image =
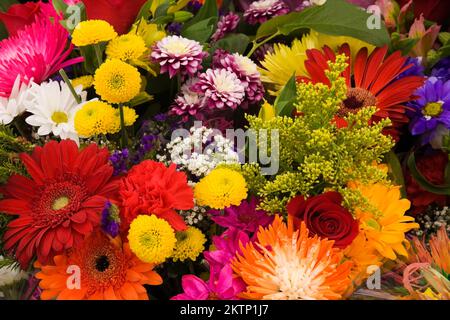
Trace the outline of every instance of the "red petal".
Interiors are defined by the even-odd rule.
[[[0,212],[16,215],[29,214],[31,211],[29,202],[23,200],[15,199],[6,199],[0,201]]]
[[[376,79],[370,88],[370,92],[375,95],[379,93],[382,89],[398,76],[405,63],[406,59],[401,57],[401,53],[397,51],[386,59],[382,65],[376,78]]]
[[[388,49],[387,46],[385,46],[381,48],[376,48],[369,57],[367,62],[366,64],[365,73],[365,77],[363,82],[361,88],[368,89],[369,87],[375,79],[378,73],[378,71],[386,55]]]
[[[186,230],[187,227],[182,217],[175,212],[174,210],[170,210],[158,216],[163,219],[164,219],[177,231],[182,231]]]
[[[62,165],[61,152],[59,143],[53,140],[49,142],[44,146],[44,150],[41,159],[41,166],[44,174],[46,178],[53,179],[61,175],[62,171]]]
[[[365,68],[367,60],[368,51],[366,47],[363,47],[357,54],[354,65],[354,72],[355,86],[357,87],[361,87],[364,79],[365,73]]]
[[[15,198],[29,201],[35,194],[37,186],[33,181],[23,176],[14,174],[10,177],[6,186],[6,190],[8,194]]]
[[[23,152],[20,156],[20,157],[26,168],[28,173],[29,173],[35,182],[40,185],[43,184],[44,180],[44,174],[40,167],[33,158],[31,158],[28,154],[24,153]]]

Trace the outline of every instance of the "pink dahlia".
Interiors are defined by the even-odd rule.
[[[172,35],[164,38],[158,42],[153,46],[153,50],[151,54],[153,61],[161,66],[161,73],[169,72],[170,79],[178,73],[182,75],[187,75],[194,76],[202,67],[201,62],[208,54],[203,49],[200,43],[196,41],[184,38],[180,36]]]
[[[261,81],[260,74],[255,63],[249,58],[238,53],[230,54],[221,50],[217,50],[213,60],[213,65],[218,68],[224,68],[236,74],[240,81],[245,87],[245,103],[254,104],[262,100],[264,93],[264,88]]]
[[[68,33],[61,24],[53,22],[48,19],[41,19],[25,27],[19,31],[16,36],[11,37],[0,42],[0,96],[9,97],[15,81],[18,75],[26,85],[32,80],[38,84],[46,80],[54,73],[63,68],[83,61],[82,57],[67,60],[74,46],[71,43],[66,51],[68,40]]]
[[[203,103],[212,109],[223,109],[225,106],[235,110],[243,101],[245,97],[245,86],[239,79],[236,74],[226,69],[208,69],[206,72],[199,75],[199,81],[192,86],[192,90],[205,96]]]
[[[183,121],[187,121],[190,116],[196,116],[199,110],[202,109],[202,104],[203,96],[191,90],[192,85],[197,82],[197,78],[191,78],[185,83],[181,86],[180,94],[175,98],[174,103],[171,108],[169,112],[170,115],[174,115],[182,117]]]
[[[234,31],[236,29],[240,19],[239,15],[233,12],[228,13],[228,14],[221,17],[217,25],[217,28],[215,32],[211,37],[212,41],[217,41],[224,37],[227,34]]]
[[[273,17],[286,14],[290,11],[284,2],[279,0],[260,0],[252,2],[248,8],[244,13],[244,17],[246,21],[250,24],[254,25],[258,23],[262,23],[268,20]]]

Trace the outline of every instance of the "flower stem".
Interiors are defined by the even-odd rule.
[[[123,106],[122,104],[119,104],[120,121],[121,125],[121,131],[122,135],[121,140],[121,145],[122,149],[127,147],[128,145],[128,139],[126,131],[124,115]]]
[[[252,42],[252,47],[248,54],[247,53],[247,57],[251,57],[252,54],[262,45],[266,43],[274,38],[279,35],[280,35],[280,32],[278,30],[277,32],[270,36],[266,38],[262,41],[258,43],[256,40]]]
[[[77,94],[71,82],[66,73],[62,68],[61,70],[60,68],[59,73],[69,88],[77,103],[80,104],[82,101],[81,97]]]
[[[103,62],[102,54],[101,49],[99,44],[95,44],[94,47],[95,52],[98,64],[98,67],[100,67]]]

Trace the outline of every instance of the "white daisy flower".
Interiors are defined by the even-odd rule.
[[[26,100],[30,98],[29,93],[29,85],[20,82],[20,75],[18,75],[15,81],[9,98],[4,97],[0,97],[0,123],[6,125],[11,123],[16,117],[20,115],[24,112],[26,108],[25,104]]]

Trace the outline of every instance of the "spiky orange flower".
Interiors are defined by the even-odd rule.
[[[147,300],[148,296],[143,284],[158,285],[162,283],[162,278],[153,270],[153,265],[141,261],[131,252],[127,243],[122,245],[119,238],[112,240],[98,230],[87,238],[80,247],[69,251],[64,255],[54,256],[54,265],[41,265],[38,261],[34,266],[42,270],[35,275],[40,281],[39,285],[43,290],[40,299],[79,300]],[[80,278],[77,285],[77,275]]]
[[[350,261],[341,263],[343,255],[341,249],[333,248],[334,241],[312,237],[308,237],[309,231],[303,222],[298,230],[294,230],[293,224],[290,219],[286,225],[280,216],[276,216],[273,223],[267,228],[260,228],[257,235],[257,241],[246,245],[245,247],[241,245],[242,255],[238,254],[232,262],[233,271],[243,279],[247,286],[247,290],[242,294],[242,298],[253,299],[282,300],[309,300],[340,299],[350,283],[349,273],[352,265]]]

